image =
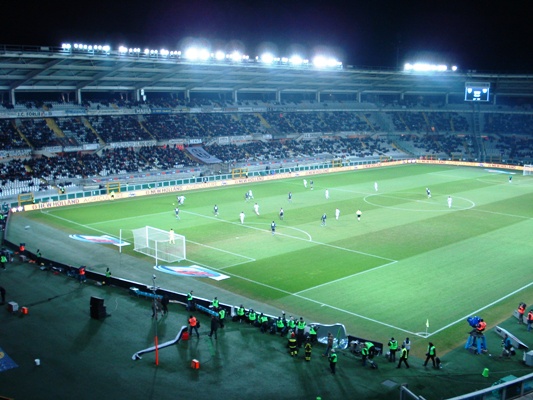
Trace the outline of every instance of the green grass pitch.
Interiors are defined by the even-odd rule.
[[[106,234],[118,237],[122,228],[123,239],[132,241],[131,230],[148,225],[165,230],[173,229],[187,238],[187,259],[179,265],[201,265],[231,276],[226,280],[211,284],[265,302],[304,317],[310,322],[344,323],[350,333],[385,341],[389,336],[423,338],[429,321],[428,335],[440,339],[441,349],[454,346],[466,339],[469,326],[465,323],[468,316],[480,314],[490,325],[508,317],[520,300],[533,300],[531,264],[532,256],[531,233],[533,229],[533,177],[516,175],[509,184],[508,174],[479,168],[425,165],[406,165],[314,176],[314,189],[304,188],[302,177],[283,180],[186,192],[179,221],[174,217],[175,195],[162,195],[32,212],[33,217],[71,233],[93,235]],[[246,203],[244,195],[251,188],[255,198]],[[270,224],[273,220],[277,223],[276,235],[271,235]],[[253,208],[255,201],[260,205],[260,216],[255,215]],[[327,213],[327,226],[321,226],[320,216]],[[244,225],[238,220],[241,210],[246,214]],[[147,271],[151,271],[153,260],[146,258]],[[280,207],[285,211],[284,221],[278,218]],[[358,208],[362,211],[361,222],[354,215]],[[219,206],[219,216],[213,215],[214,204]],[[335,208],[340,210],[340,220],[335,219]],[[133,255],[132,245],[122,250]],[[427,197],[425,188],[430,187],[432,198]],[[452,207],[448,208],[447,197],[452,196]],[[293,194],[292,202],[287,201],[289,191]],[[378,182],[379,190],[374,190],[374,182]],[[328,200],[324,195],[327,188],[330,195]]]

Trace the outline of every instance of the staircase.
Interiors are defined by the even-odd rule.
[[[100,145],[105,145],[105,142],[96,130],[95,130],[85,116],[81,118],[83,124],[88,128],[95,134],[99,141]]]
[[[46,123],[49,128],[55,133],[57,137],[61,138],[65,138],[66,137],[64,133],[59,127],[56,122],[53,118],[45,118]]]
[[[12,124],[14,128],[25,142],[26,142],[31,149],[34,149],[34,147],[30,142],[28,139],[19,128],[17,121],[19,121],[19,125],[20,123],[20,121],[19,120],[14,120],[13,119]]]
[[[475,103],[472,106],[473,110],[472,114],[473,142],[474,148],[477,155],[477,160],[481,162],[485,162],[487,158],[485,148],[483,145],[481,135],[481,117],[480,108],[479,104]]]
[[[255,113],[254,115],[258,117],[263,125],[266,127],[264,128],[270,129],[271,127],[271,126],[267,121],[261,114],[262,113]]]

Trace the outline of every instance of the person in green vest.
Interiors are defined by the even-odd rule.
[[[305,337],[305,333],[306,323],[303,319],[303,317],[300,317],[300,318],[296,324],[297,332],[296,330],[297,336],[297,343],[299,348],[301,347],[304,341]]]
[[[269,323],[268,317],[263,314],[265,313],[261,313],[259,317],[258,322],[260,326],[260,330],[262,334],[263,333],[267,332]]]
[[[371,342],[365,342],[361,350],[362,358],[362,366],[366,366],[366,362],[368,358],[369,359],[372,366],[374,364],[372,360],[373,357],[375,352],[375,348],[373,343]]]
[[[217,297],[214,297],[213,301],[212,299],[211,307],[212,307],[214,311],[217,311],[219,307],[219,301]]]
[[[225,328],[224,327],[224,324],[226,312],[226,311],[223,307],[218,311],[219,315],[219,324],[221,329]]]
[[[313,344],[317,342],[317,332],[315,326],[316,325],[310,325],[309,332],[309,337],[311,344]]]
[[[244,305],[240,305],[240,306],[237,310],[237,318],[241,324],[245,317],[245,310],[243,306]]]
[[[396,352],[398,349],[398,344],[397,339],[396,341],[392,336],[388,343],[389,351],[389,362],[395,362],[396,358],[395,357]]]
[[[256,324],[257,319],[257,315],[253,309],[250,309],[248,315],[248,323],[253,326]]]
[[[107,285],[108,283],[109,285],[109,281],[112,275],[112,274],[109,267],[106,268],[106,269],[104,281],[103,283]]]
[[[40,250],[41,249],[37,249],[36,254],[35,253],[36,258],[35,263],[38,265],[43,265],[42,260],[42,254]]]
[[[3,270],[6,270],[6,263],[8,262],[7,257],[4,251],[0,255],[0,265]]]
[[[336,372],[336,367],[338,359],[337,353],[336,353],[335,349],[332,349],[329,357],[330,369],[332,374],[335,374]]]
[[[402,363],[403,361],[408,369],[409,367],[409,365],[407,360],[408,358],[408,352],[405,346],[402,343],[400,357],[399,362],[397,368],[400,368]]]
[[[429,360],[431,359],[433,364],[433,367],[436,368],[436,359],[435,361],[436,353],[436,349],[435,345],[431,342],[429,342],[428,346],[428,350],[426,354],[426,359],[423,365],[426,367]]]
[[[289,354],[293,357],[297,355],[298,351],[296,336],[294,332],[292,332],[288,340],[288,342]]]
[[[190,290],[187,295],[187,310],[190,311],[194,311],[195,308],[194,305],[193,290]]]
[[[288,321],[288,325],[289,331],[294,332],[295,332],[296,327],[296,323],[293,317],[291,315]]]
[[[278,317],[277,321],[276,319],[276,324],[277,332],[280,333],[281,336],[284,336],[286,333],[288,328],[287,327],[282,317]]]

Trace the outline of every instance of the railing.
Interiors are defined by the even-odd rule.
[[[449,399],[447,400],[486,400],[484,399],[499,400],[516,399],[526,395],[533,393],[533,373],[518,378],[511,376],[503,378],[492,386],[488,388],[474,392]]]

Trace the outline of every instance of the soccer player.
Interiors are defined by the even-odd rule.
[[[313,180],[310,180],[310,189],[313,190],[314,188],[314,184]]]
[[[324,213],[321,218],[321,226],[326,226],[326,220],[327,218],[326,213]]]
[[[177,197],[178,203],[178,205],[183,205],[185,200],[185,196],[182,195]]]
[[[358,221],[360,221],[362,213],[361,210],[358,209],[356,212],[356,214]]]
[[[249,200],[249,194],[248,190],[245,194],[245,201],[248,202]]]
[[[339,208],[336,208],[335,213],[335,219],[338,220],[339,220],[340,212]]]
[[[242,225],[244,222],[245,215],[243,211],[241,211],[240,216],[240,220]]]
[[[451,208],[452,206],[452,197],[450,196],[448,196],[447,203],[448,203],[448,207]]]
[[[218,207],[215,203],[214,207],[213,212],[214,210],[214,215],[217,216],[218,216]]]
[[[179,211],[179,207],[176,207],[174,211],[175,211],[175,215],[176,219],[180,220],[179,213],[180,209]]]
[[[275,235],[276,225],[275,221],[272,221],[271,225],[271,229],[272,235]]]
[[[169,232],[169,243],[174,244],[175,244],[175,237],[174,230],[171,228]]]
[[[248,193],[250,199],[254,199],[254,197],[251,188],[248,192]]]
[[[259,213],[259,207],[258,203],[255,203],[253,207],[254,207],[254,210],[257,216],[261,215]]]
[[[509,183],[512,183],[512,177],[510,174],[509,179]]]
[[[279,212],[279,216],[280,220],[283,220],[284,216],[284,211],[282,207]]]
[[[325,191],[325,197],[327,201],[329,198],[329,191],[327,188]]]
[[[292,192],[289,192],[288,195],[288,202],[291,203],[292,203]]]
[[[307,180],[305,179],[303,179],[304,188],[307,188]]]
[[[378,190],[378,184],[376,181],[374,184],[375,191],[377,192]]]
[[[429,188],[426,188],[426,192],[428,199],[431,198],[431,193]]]

